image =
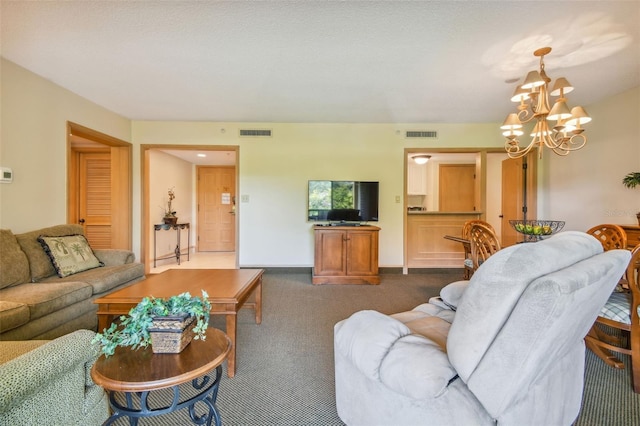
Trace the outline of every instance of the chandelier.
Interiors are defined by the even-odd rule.
[[[581,106],[577,106],[569,110],[565,95],[574,89],[566,79],[561,77],[556,80],[550,92],[549,87],[550,80],[545,71],[544,56],[550,53],[552,49],[548,46],[535,51],[534,55],[540,58],[539,71],[530,71],[522,84],[517,87],[511,101],[519,103],[517,108],[518,112],[509,114],[501,127],[506,138],[505,149],[510,158],[519,158],[529,153],[536,146],[541,159],[544,145],[558,155],[565,156],[572,152],[581,148],[588,142],[581,125],[590,122],[591,118]],[[532,138],[527,146],[521,146],[518,137],[524,135],[523,124],[534,122],[534,127],[530,134]],[[558,98],[551,109],[549,99],[550,95]],[[555,126],[550,126],[550,121],[556,121]]]

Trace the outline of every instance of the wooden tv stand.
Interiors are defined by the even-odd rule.
[[[312,279],[312,284],[380,284],[378,269],[378,241],[379,227],[366,225],[356,226],[332,226],[314,225],[315,244],[314,265]]]

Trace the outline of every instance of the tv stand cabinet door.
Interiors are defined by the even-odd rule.
[[[315,230],[315,237],[314,270],[314,275],[326,277],[335,276],[345,276],[347,271],[346,256],[346,244],[347,232],[342,230],[335,230]]]
[[[347,275],[356,277],[369,276],[378,276],[378,232],[367,230],[347,231],[347,248],[346,252],[347,258]]]
[[[378,232],[380,228],[373,226],[339,227],[328,229],[321,227],[315,227],[315,243],[314,264],[312,280],[312,284],[379,284],[378,265]]]

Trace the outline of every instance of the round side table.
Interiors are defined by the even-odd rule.
[[[208,328],[205,340],[193,340],[180,354],[153,354],[151,347],[135,350],[119,347],[111,357],[100,356],[91,369],[91,376],[94,382],[102,387],[108,392],[110,405],[113,413],[104,424],[109,425],[121,417],[128,416],[130,425],[137,425],[139,418],[156,416],[173,412],[188,407],[190,419],[195,423],[210,425],[213,419],[216,426],[221,424],[220,416],[215,404],[222,373],[222,363],[226,358],[231,348],[231,341],[220,329]],[[150,392],[156,391],[170,387],[174,398],[169,404],[159,408],[151,408],[148,400]],[[180,385],[190,381],[196,395],[181,398]],[[196,415],[195,404],[200,401],[208,407],[208,412],[201,416]],[[124,393],[126,404],[119,402],[116,397],[117,392]],[[214,379],[206,374],[215,369],[216,373]]]

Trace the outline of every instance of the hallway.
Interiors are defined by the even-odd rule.
[[[187,259],[186,255],[182,255],[180,265],[177,264],[175,258],[162,260],[158,261],[155,268],[151,267],[150,272],[152,274],[163,272],[169,269],[234,269],[236,262],[236,252],[197,252],[195,253],[191,253],[189,261],[185,260]]]

